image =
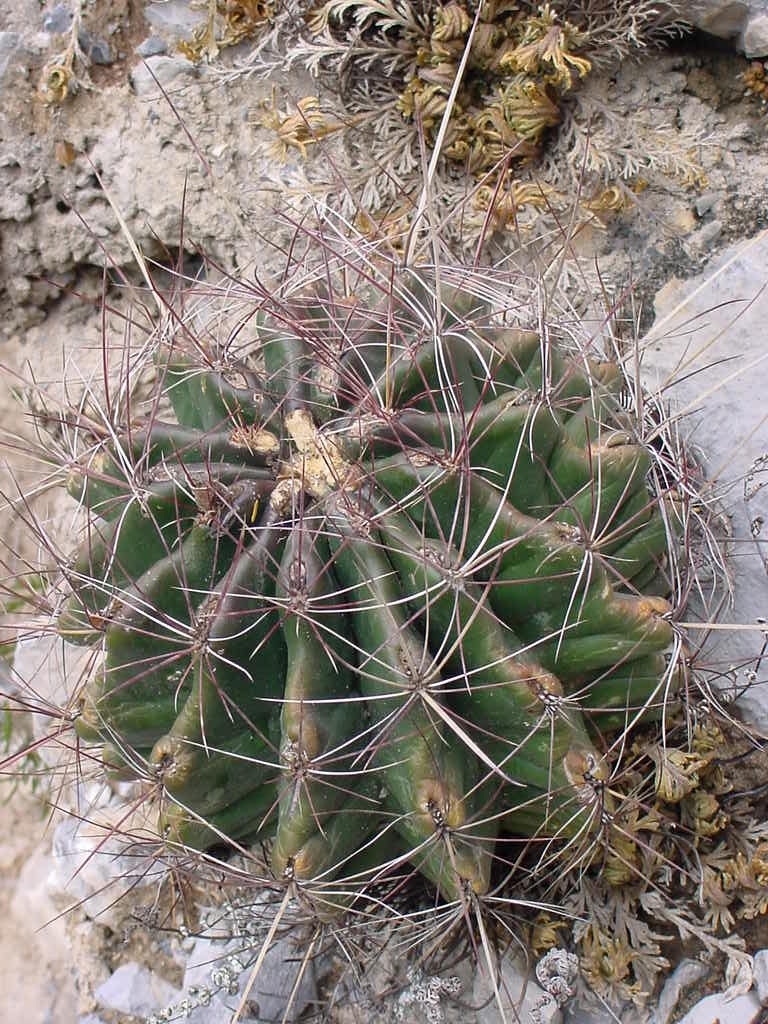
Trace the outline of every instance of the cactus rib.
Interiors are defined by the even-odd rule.
[[[104,664],[85,687],[76,728],[83,742],[103,745],[112,772],[144,781],[159,800],[159,832],[172,845],[206,848],[255,838],[264,843],[274,877],[314,895],[319,916],[341,909],[406,861],[449,901],[483,900],[506,863],[505,846],[520,837],[553,844],[598,844],[605,775],[602,734],[658,714],[658,695],[673,685],[665,654],[674,639],[662,572],[672,541],[666,515],[647,485],[652,459],[622,408],[618,367],[577,355],[535,331],[495,325],[491,310],[467,288],[438,287],[429,270],[391,271],[388,285],[357,298],[333,296],[328,283],[264,304],[248,356],[230,366],[175,347],[158,353],[158,393],[146,420],[122,424],[107,438],[94,436],[69,471],[68,490],[90,512],[89,530],[65,577],[71,591],[57,620],[64,639],[102,647]],[[170,406],[175,423],[155,415]]]

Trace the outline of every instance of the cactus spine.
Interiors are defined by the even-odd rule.
[[[390,285],[353,300],[329,295],[324,285],[266,304],[243,358],[219,370],[176,348],[158,354],[159,395],[150,415],[100,439],[69,469],[68,488],[91,512],[88,533],[67,574],[71,591],[57,619],[65,640],[102,647],[102,665],[82,693],[77,729],[82,741],[105,744],[108,765],[153,782],[159,799],[159,832],[170,844],[204,848],[227,842],[265,840],[275,876],[309,886],[331,886],[337,875],[354,895],[393,864],[419,871],[449,901],[487,892],[506,835],[585,841],[599,832],[605,770],[599,753],[602,733],[655,712],[673,633],[664,592],[664,562],[670,543],[664,517],[647,484],[651,457],[621,410],[621,376],[613,364],[580,359],[534,332],[496,326],[488,308],[467,288],[440,287],[429,271],[400,271]]]

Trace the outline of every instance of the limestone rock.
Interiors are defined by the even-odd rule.
[[[144,97],[151,95],[159,98],[164,90],[177,87],[184,84],[184,79],[192,79],[199,76],[199,69],[194,63],[184,57],[159,55],[149,56],[133,68],[131,74],[131,83],[137,96]]]
[[[753,964],[753,976],[756,993],[761,1005],[768,1006],[768,949],[764,949],[757,952],[754,957]]]
[[[14,32],[2,31],[0,34],[0,83],[3,82],[7,74],[9,78],[11,73],[21,54],[21,37],[19,33]]]
[[[699,276],[683,282],[672,279],[655,298],[656,322],[642,343],[642,367],[649,387],[658,388],[680,418],[679,429],[703,456],[713,500],[719,502],[730,523],[730,571],[733,577],[733,605],[724,610],[699,662],[727,697],[739,697],[739,706],[758,729],[768,736],[768,708],[759,686],[751,686],[768,627],[768,557],[765,550],[768,527],[768,459],[764,430],[765,396],[757,382],[765,379],[768,361],[764,338],[768,304],[763,275],[768,258],[768,231],[720,253]],[[692,638],[704,637],[702,630],[693,630]]]
[[[163,4],[150,1],[145,4],[144,19],[156,33],[176,38],[189,38],[197,27],[205,22],[205,9],[192,5],[186,0],[164,0]]]
[[[102,1008],[133,1016],[148,1016],[177,997],[177,990],[166,981],[150,970],[134,962],[129,962],[118,967],[106,982],[99,987],[93,995]]]
[[[681,15],[701,30],[730,41],[749,58],[768,56],[768,0],[691,0],[678,6]]]
[[[562,1019],[561,1007],[572,992],[570,984],[572,980],[571,964],[567,961],[554,961],[544,964],[545,956],[534,973],[521,959],[508,956],[503,959],[497,983],[498,997],[494,996],[494,990],[487,973],[477,973],[472,1000],[483,1007],[477,1013],[477,1024],[500,1024],[507,1020],[529,1021],[533,1024],[559,1024]],[[555,950],[550,953],[560,954],[564,951]]]
[[[158,885],[164,876],[166,868],[152,857],[152,846],[142,852],[140,844],[141,828],[134,829],[130,823],[127,808],[116,801],[101,808],[93,805],[83,811],[83,820],[73,817],[65,818],[55,829],[53,844],[53,870],[49,879],[51,888],[67,906],[78,904],[88,917],[115,930],[141,904],[151,905]],[[131,833],[132,842],[122,836]]]
[[[224,941],[202,937],[197,940],[189,956],[182,989],[189,994],[192,1010],[189,1020],[203,1024],[228,1024],[251,978],[252,964],[258,953],[258,946],[251,949],[240,938]],[[257,1015],[259,1024],[297,1021],[304,1011],[318,999],[314,961],[304,971],[302,952],[289,938],[276,940],[265,956],[248,994],[246,1015],[240,1018],[246,1024],[251,1018],[248,1013]]]
[[[757,1024],[762,1012],[761,1006],[757,997],[753,991],[731,1000],[727,999],[724,994],[714,994],[706,997],[694,1006],[678,1024]]]
[[[709,967],[702,962],[690,959],[685,959],[679,964],[670,977],[666,980],[660,993],[652,1019],[650,1024],[668,1024],[684,990],[702,980],[709,973]]]

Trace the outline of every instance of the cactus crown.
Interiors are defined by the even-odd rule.
[[[558,850],[570,859],[595,855],[607,806],[606,736],[660,713],[672,676],[668,564],[674,554],[672,505],[652,495],[647,484],[653,456],[624,410],[619,367],[575,351],[523,323],[506,323],[474,283],[445,268],[399,269],[370,257],[338,281],[315,274],[265,293],[240,334],[238,355],[200,351],[178,338],[158,351],[155,389],[144,416],[131,416],[106,435],[91,424],[89,444],[69,467],[68,490],[90,510],[86,537],[66,572],[70,590],[57,619],[63,638],[99,649],[102,662],[80,695],[76,727],[82,743],[101,743],[107,768],[119,776],[144,780],[158,808],[159,834],[170,846],[201,849],[262,839],[273,877],[295,886],[320,916],[333,915],[396,875],[421,874],[446,901],[465,906],[513,877],[514,843],[524,842],[552,867]]]

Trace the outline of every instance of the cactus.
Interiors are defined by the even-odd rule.
[[[81,692],[75,727],[83,744],[101,744],[108,771],[145,782],[158,804],[158,834],[174,849],[263,841],[274,875],[318,894],[331,914],[397,867],[420,873],[449,902],[487,894],[509,836],[533,837],[551,848],[593,849],[607,802],[604,737],[658,714],[671,676],[665,655],[673,640],[665,565],[673,549],[673,505],[648,489],[652,457],[622,404],[623,378],[616,365],[576,354],[544,334],[502,324],[471,281],[449,285],[447,273],[372,265],[365,272],[367,290],[354,296],[321,282],[274,293],[247,326],[253,334],[237,358],[214,359],[176,341],[157,353],[155,393],[145,418],[127,417],[117,430],[84,423],[90,442],[68,469],[67,490],[89,510],[86,537],[65,573],[69,589],[56,621],[64,639],[101,650],[101,664]]]

